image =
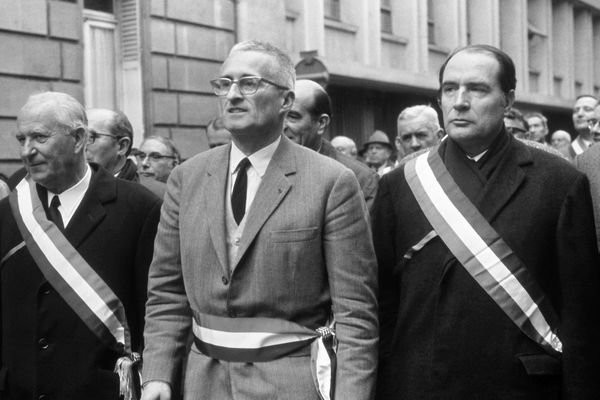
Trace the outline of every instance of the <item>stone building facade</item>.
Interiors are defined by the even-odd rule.
[[[514,58],[517,69],[517,106],[524,111],[539,110],[549,117],[551,130],[564,129],[571,131],[570,110],[575,96],[585,93],[600,94],[600,56],[600,0],[183,0],[0,0],[0,173],[8,175],[20,166],[14,131],[17,112],[30,93],[45,90],[63,91],[73,95],[89,107],[120,108],[131,118],[135,130],[134,145],[150,134],[166,135],[174,140],[185,158],[208,148],[212,140],[205,127],[218,112],[218,104],[207,82],[218,74],[219,66],[235,42],[252,38],[271,42],[287,50],[299,67],[302,76],[316,79],[326,84],[333,100],[334,114],[329,136],[343,134],[354,138],[360,146],[376,128],[394,137],[398,111],[409,105],[425,103],[436,105],[437,73],[440,65],[454,47],[471,43],[487,43],[501,47]]]

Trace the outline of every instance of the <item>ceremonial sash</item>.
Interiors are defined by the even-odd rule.
[[[321,399],[328,400],[333,398],[335,372],[335,334],[331,328],[320,328],[315,331],[292,322],[280,319],[258,317],[254,318],[231,318],[214,316],[195,312],[193,324],[194,342],[199,351],[208,356],[220,360],[232,362],[264,362],[278,359],[301,350],[311,344],[311,370],[314,382]]]
[[[126,400],[134,397],[123,385],[128,385],[138,376],[131,376],[130,368],[140,361],[138,355],[132,354],[130,345],[131,341],[124,308],[121,302],[111,289],[83,258],[69,242],[55,224],[47,219],[43,206],[38,196],[35,183],[27,176],[17,186],[9,197],[12,212],[27,248],[44,276],[57,292],[103,344],[118,354],[126,354],[127,357],[119,359],[115,370],[121,378],[121,392]]]
[[[580,144],[578,139],[576,139],[572,141],[570,146],[571,154],[573,158],[577,155],[582,154],[585,150]]]
[[[433,228],[456,258],[476,281],[518,327],[525,334],[553,355],[562,352],[562,344],[550,322],[556,323],[558,319],[551,305],[534,278],[505,242],[460,189],[451,176],[438,153],[437,147],[407,162],[404,170],[406,179],[419,205]]]

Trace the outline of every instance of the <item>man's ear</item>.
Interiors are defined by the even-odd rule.
[[[441,140],[443,137],[445,133],[443,128],[440,127],[437,132],[436,135],[439,140]]]
[[[282,111],[286,112],[290,110],[293,105],[295,98],[295,93],[289,89],[284,96],[284,98],[282,106]]]
[[[505,95],[506,104],[505,105],[505,111],[509,110],[514,105],[515,97],[515,91],[516,90],[512,89]]]
[[[118,139],[118,144],[119,148],[117,152],[119,155],[124,156],[127,152],[131,143],[131,139],[129,137],[125,136]]]
[[[323,135],[325,132],[330,122],[330,116],[326,114],[322,114],[318,117],[317,121],[318,127],[317,131],[318,135]]]
[[[75,152],[78,153],[85,150],[85,148],[89,134],[89,133],[86,127],[81,126],[78,128],[72,133],[75,140]]]

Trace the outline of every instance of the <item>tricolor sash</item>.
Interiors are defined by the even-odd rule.
[[[552,306],[529,271],[479,211],[460,189],[446,168],[436,148],[409,161],[404,168],[405,177],[420,207],[433,228],[456,258],[476,281],[516,325],[526,335],[547,350],[550,354],[557,355],[562,352],[562,344],[556,333],[557,316]]]
[[[314,382],[321,399],[328,400],[333,399],[335,371],[335,334],[332,328],[320,328],[315,331],[292,322],[281,319],[259,317],[253,318],[228,318],[194,312],[193,330],[194,336],[194,342],[199,351],[212,358],[232,362],[265,362],[275,360],[308,348],[310,343],[311,365],[311,370]]]
[[[578,139],[577,138],[571,142],[569,149],[572,158],[583,153],[586,149],[583,148],[580,143]]]
[[[131,341],[124,308],[121,302],[111,289],[68,241],[64,235],[53,222],[48,220],[33,181],[27,175],[9,196],[10,206],[20,232],[29,251],[44,276],[57,292],[105,346],[120,354],[127,355],[118,360],[115,370],[121,378],[121,392],[127,400],[134,398],[134,394],[123,386],[133,384],[138,377],[131,373],[131,369],[140,362],[139,356],[131,352]]]

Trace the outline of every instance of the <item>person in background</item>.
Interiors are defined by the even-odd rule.
[[[393,169],[394,164],[391,158],[393,150],[393,147],[388,136],[384,131],[377,130],[370,136],[368,141],[364,143],[364,156],[366,164],[377,172],[380,177],[389,172]]]
[[[136,152],[135,156],[138,162],[138,170],[140,175],[146,177],[154,179],[161,182],[166,182],[171,172],[181,161],[180,153],[171,140],[163,136],[153,135],[145,138]]]
[[[547,122],[547,118],[542,114],[538,112],[533,112],[531,113],[527,113],[524,117],[529,127],[529,134],[528,139],[540,143],[544,144],[548,144],[548,134],[549,132]]]
[[[363,164],[340,153],[323,136],[327,132],[331,119],[331,101],[326,91],[316,82],[309,80],[297,80],[295,87],[295,99],[291,109],[286,116],[284,128],[284,134],[289,138],[294,138],[297,143],[335,160],[352,170],[358,181],[364,196],[367,206],[370,211],[377,190],[378,176],[375,172]]]
[[[397,134],[395,142],[398,154],[403,154],[405,158],[410,155],[438,144],[444,134],[444,130],[440,127],[437,112],[432,107],[425,105],[418,105],[416,106],[408,107],[401,111],[397,120]],[[401,163],[401,160],[397,160],[396,167]]]
[[[593,142],[592,135],[589,128],[588,120],[594,117],[594,109],[599,100],[596,97],[591,95],[582,95],[577,97],[573,107],[573,114],[572,112],[573,123],[577,136],[571,143],[569,148],[569,152],[571,160],[574,160],[576,156],[582,153],[590,147]]]
[[[521,112],[517,108],[512,107],[504,113],[504,124],[507,131],[509,133],[518,139],[525,139],[529,140],[529,127],[527,122],[524,118]]]
[[[355,142],[350,138],[342,135],[334,137],[331,141],[331,144],[336,150],[345,155],[353,159],[357,160],[357,147]]]
[[[209,147],[212,148],[226,144],[228,144],[231,140],[231,135],[225,128],[221,117],[217,116],[212,118],[207,125],[207,135],[209,143]]]

